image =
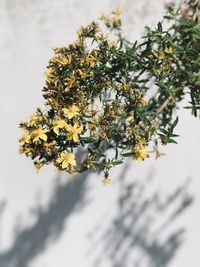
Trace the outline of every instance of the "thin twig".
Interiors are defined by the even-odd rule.
[[[162,109],[165,109],[167,105],[168,105],[172,98],[170,95],[161,105],[157,110],[156,113],[158,114],[164,110]]]

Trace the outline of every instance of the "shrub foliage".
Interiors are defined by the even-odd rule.
[[[45,164],[52,164],[59,170],[70,172],[82,172],[86,170],[100,171],[104,172],[104,183],[109,183],[108,172],[113,166],[123,163],[128,156],[137,161],[141,161],[148,157],[151,153],[155,153],[157,159],[161,154],[158,148],[160,144],[176,143],[174,129],[178,121],[174,114],[179,102],[189,94],[190,98],[187,108],[191,109],[192,115],[197,116],[200,108],[200,38],[199,5],[198,1],[189,1],[185,7],[177,10],[170,6],[167,7],[167,12],[162,21],[153,29],[146,27],[145,33],[140,42],[131,43],[123,35],[121,27],[120,10],[116,9],[109,17],[102,13],[98,21],[93,21],[90,25],[80,28],[77,32],[77,41],[67,46],[54,49],[54,56],[50,59],[45,73],[46,79],[43,94],[46,106],[45,110],[38,109],[27,122],[22,122],[20,126],[24,132],[20,140],[20,152],[34,160],[35,167],[39,170]],[[81,161],[77,161],[77,151],[81,146],[85,152]]]

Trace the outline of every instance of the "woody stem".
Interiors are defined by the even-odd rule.
[[[162,112],[163,110],[164,109],[165,109],[167,105],[168,105],[172,98],[170,95],[161,105],[160,108],[159,106],[156,112],[158,114]]]

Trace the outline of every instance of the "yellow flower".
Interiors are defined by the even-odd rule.
[[[22,146],[26,143],[29,143],[31,138],[31,137],[28,132],[25,132],[20,139],[20,143]]]
[[[74,126],[70,125],[68,125],[67,124],[66,129],[68,132],[67,138],[70,140],[74,140],[72,141],[77,142],[79,141],[78,133],[79,135],[83,130],[83,128],[81,127],[78,128],[77,125],[78,127],[78,123],[75,123]]]
[[[164,49],[166,50],[164,50],[166,54],[167,54],[172,58],[176,58],[174,59],[178,58],[176,56],[176,52],[174,48],[170,47],[166,48]]]
[[[52,81],[53,76],[54,72],[53,74],[53,69],[51,68],[47,68],[47,69],[44,73],[46,77],[46,81],[47,83],[51,83]]]
[[[66,79],[65,85],[68,87],[67,90],[69,88],[70,89],[75,86],[77,85],[76,77],[73,75],[69,77]]]
[[[174,50],[172,47],[168,47],[170,48],[165,48],[165,50],[164,51],[168,54],[174,54],[175,51]]]
[[[116,17],[120,17],[122,12],[120,8],[119,7],[115,9],[113,13]]]
[[[121,16],[121,9],[120,8],[116,8],[113,13],[114,16],[112,20],[114,25],[112,26],[120,26],[121,22],[120,18]]]
[[[119,42],[120,41],[118,41],[114,40],[116,41],[111,41],[110,44],[111,49],[112,47],[116,47]]]
[[[58,135],[59,134],[59,130],[66,127],[67,124],[65,120],[59,119],[57,120],[55,120],[53,124],[53,131]]]
[[[139,104],[143,106],[147,105],[149,101],[149,98],[145,97],[143,97],[139,100]]]
[[[92,117],[88,123],[88,127],[93,134],[96,129],[98,124],[97,118],[93,117]]]
[[[46,141],[47,140],[47,136],[46,134],[48,131],[49,130],[45,130],[41,127],[43,126],[39,126],[39,128],[38,128],[32,132],[32,133],[34,137],[33,142],[35,142],[39,141],[39,139]]]
[[[37,115],[33,114],[29,117],[30,121],[28,122],[28,126],[34,126],[36,123],[38,118]]]
[[[105,13],[101,12],[98,14],[98,19],[102,20],[106,19],[106,17]]]
[[[82,25],[76,32],[76,34],[80,37],[82,35],[84,28]]]
[[[102,183],[104,186],[110,184],[111,183],[111,179],[109,178],[104,178],[102,181]]]
[[[77,47],[81,47],[83,44],[82,40],[77,40],[74,42],[74,46]]]
[[[47,69],[44,73],[47,78],[51,78],[53,76],[53,72],[52,68],[47,68]]]
[[[123,113],[125,112],[123,111],[125,111],[123,107],[119,107],[117,110],[117,114],[120,115]]]
[[[49,143],[45,142],[47,143],[44,143],[44,147],[47,152],[51,152],[54,148],[57,143],[55,140]]]
[[[94,162],[95,164],[94,157],[92,155],[88,155],[86,159],[84,164],[88,169],[94,167]]]
[[[161,60],[165,59],[165,55],[163,50],[160,50],[156,55],[156,57],[160,60]]]
[[[77,106],[73,105],[68,108],[64,108],[62,109],[65,114],[67,114],[69,119],[73,118],[74,117],[79,114],[78,111],[79,113],[79,108]]]
[[[47,98],[47,105],[49,105],[56,109],[60,108],[59,107],[59,105],[57,101],[55,100],[57,99],[53,99],[49,98],[48,100]]]
[[[101,33],[96,33],[94,37],[94,40],[98,41],[102,41],[106,39],[106,37]]]
[[[60,56],[56,57],[51,60],[52,63],[57,63],[57,62],[63,65],[67,65],[71,64],[72,58],[71,54],[67,55],[66,57],[62,57]]]
[[[90,77],[92,76],[92,72],[79,70],[79,74],[81,78],[85,78]]]
[[[19,153],[21,154],[25,154],[27,156],[31,157],[33,155],[34,151],[32,148],[24,147],[20,147]]]
[[[143,160],[147,157],[149,156],[149,151],[147,146],[143,145],[136,145],[133,150],[133,151],[135,155],[134,154],[134,159],[139,162]]]
[[[101,131],[103,132],[100,132],[99,136],[103,139],[107,139],[108,141],[108,133]]]
[[[85,63],[91,65],[89,66],[94,67],[97,61],[98,61],[97,56],[97,54],[95,50],[93,54],[95,55],[89,54],[85,57]]]
[[[130,112],[130,113],[126,120],[127,122],[134,121],[135,116],[134,115],[134,111]]]
[[[61,156],[55,161],[58,162],[60,165],[61,163],[62,169],[68,168],[67,167],[70,165],[68,164],[75,166],[76,166],[75,155],[72,153],[67,153],[63,152],[59,155]]]
[[[121,87],[123,91],[127,93],[130,92],[130,85],[126,83],[122,83]]]
[[[46,77],[46,83],[48,84],[49,83],[53,83],[54,72],[52,68],[47,68],[47,69],[44,73]]]

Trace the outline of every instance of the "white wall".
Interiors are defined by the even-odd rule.
[[[125,31],[132,41],[139,37],[145,25],[153,25],[162,17],[164,1],[144,0],[86,0],[82,1],[74,0],[0,0],[0,86],[1,90],[0,107],[0,267],[76,267],[80,266],[101,267],[200,267],[199,247],[200,239],[199,227],[200,223],[200,180],[199,169],[200,129],[198,119],[192,118],[187,110],[180,111],[180,122],[176,131],[180,134],[179,145],[170,145],[162,150],[168,155],[156,161],[151,159],[139,165],[130,161],[112,171],[112,184],[104,188],[101,184],[102,177],[95,175],[81,175],[75,178],[64,175],[56,174],[52,168],[46,167],[37,175],[31,160],[18,154],[19,122],[27,119],[37,106],[43,106],[41,89],[44,83],[44,71],[51,54],[50,48],[67,44],[75,38],[74,32],[81,25],[90,22],[101,11],[108,11],[117,6],[122,6]]]

